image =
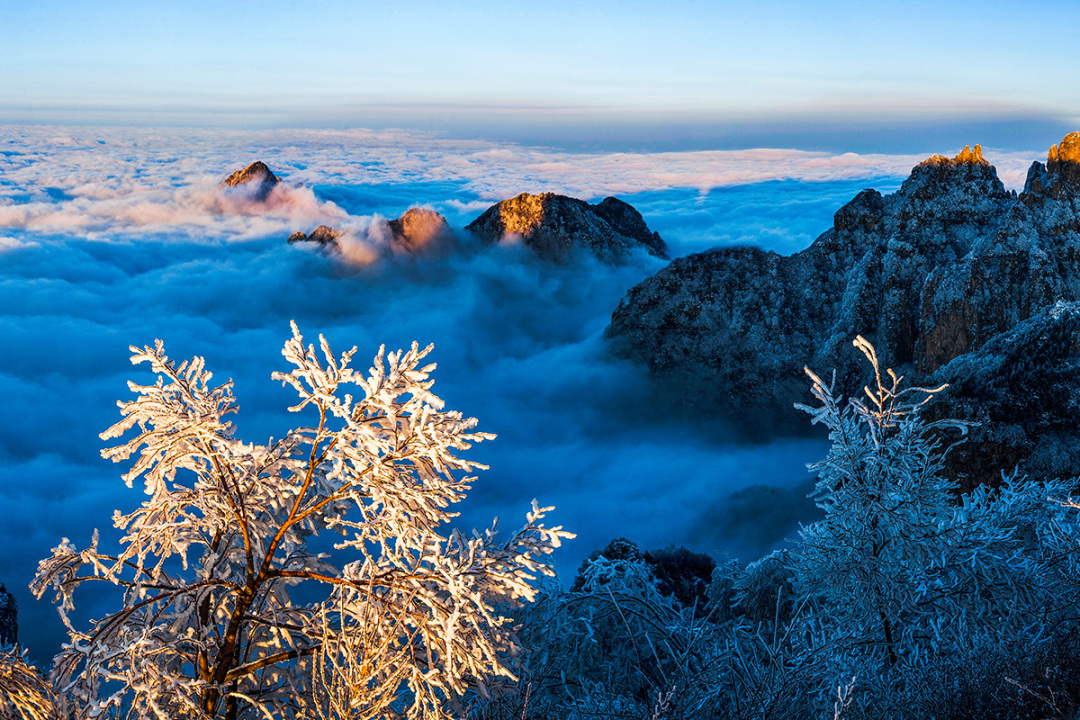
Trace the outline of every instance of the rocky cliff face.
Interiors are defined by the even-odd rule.
[[[524,193],[511,199],[502,201],[491,207],[465,228],[486,242],[493,243],[508,237],[517,237],[541,257],[558,262],[566,262],[577,249],[585,249],[609,262],[623,258],[636,249],[643,249],[656,257],[667,258],[667,247],[658,234],[649,230],[642,217],[632,206],[613,197],[607,198],[593,206],[582,200],[552,193],[533,195]]]
[[[257,161],[242,169],[233,172],[219,184],[219,188],[242,188],[251,192],[254,199],[260,201],[264,201],[276,185],[281,181],[262,161]]]
[[[864,362],[850,344],[854,335],[863,335],[877,347],[881,362],[921,380],[1060,301],[1080,300],[1080,133],[1072,133],[1050,151],[1047,164],[1034,163],[1021,195],[1006,190],[978,146],[950,158],[934,156],[916,166],[899,191],[887,196],[866,189],[836,213],[833,226],[804,251],[787,257],[753,248],[723,248],[675,260],[669,266],[632,289],[616,309],[606,334],[616,353],[641,360],[702,405],[765,424],[767,432],[795,428],[805,423],[790,406],[807,398],[803,364],[822,372],[837,368],[838,387],[853,390],[863,383]]]
[[[1050,151],[1047,165],[1037,162],[1030,168],[1023,193],[996,218],[992,231],[982,234],[966,257],[936,269],[922,289],[920,320],[924,337],[919,369],[931,372],[961,353],[974,349],[1058,300],[1080,300],[1080,133],[1072,133]]]
[[[1075,423],[1080,409],[1080,303],[1060,302],[1042,310],[982,345],[979,349],[960,355],[939,369],[928,380],[931,385],[949,384],[928,409],[930,419],[959,418],[980,423],[969,430],[970,439],[952,450],[946,460],[966,490],[978,482],[993,482],[1019,464],[1022,471],[1034,477],[1073,477],[1080,473],[1080,434]]]

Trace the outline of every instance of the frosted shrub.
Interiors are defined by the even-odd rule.
[[[854,342],[872,364],[874,383],[843,405],[830,387],[808,369],[818,406],[800,406],[829,429],[832,446],[826,459],[812,467],[819,476],[813,496],[826,515],[824,519],[803,529],[794,563],[796,593],[808,602],[828,634],[831,681],[857,674],[863,693],[856,695],[856,706],[879,699],[878,715],[903,713],[904,707],[887,707],[906,673],[931,659],[963,654],[976,643],[1003,647],[1038,640],[1053,627],[1075,618],[1075,581],[1068,579],[1074,563],[1051,546],[1054,535],[1076,536],[1078,525],[1047,499],[1069,487],[1065,482],[1041,483],[1007,480],[999,491],[984,486],[960,500],[957,486],[943,474],[947,432],[965,431],[964,425],[952,421],[924,422],[920,410],[937,390],[907,389],[890,369],[883,378],[872,347],[860,337]]]
[[[795,600],[792,583],[793,575],[790,565],[790,553],[785,550],[777,550],[767,556],[749,564],[733,584],[735,609],[753,625],[784,626],[790,622],[795,610]]]
[[[500,542],[493,529],[469,536],[447,530],[451,505],[463,499],[476,465],[457,454],[491,435],[474,431],[475,421],[448,410],[431,391],[433,365],[422,364],[431,348],[377,355],[367,376],[349,367],[356,348],[336,357],[321,336],[318,349],[304,342],[295,326],[282,354],[294,369],[272,375],[296,391],[300,400],[290,411],[308,413],[310,422],[263,446],[235,439],[228,415],[237,411],[230,381],[214,387],[201,357],[176,365],[161,346],[133,348],[132,363],[148,363],[158,380],[150,386],[129,383],[136,400],[118,403],[124,418],[101,436],[130,439],[103,452],[104,458],[134,462],[124,479],[130,488],[138,478],[149,498],[130,514],[115,513],[112,523],[123,532],[118,554],[102,551],[97,536],[81,551],[65,538],[41,564],[32,588],[39,597],[52,588],[71,639],[54,661],[53,677],[79,719],[119,712],[156,720],[258,717],[444,718],[468,689],[483,693],[502,679],[512,679],[518,646],[508,620],[494,608],[534,599],[536,577],[551,570],[542,560],[568,533],[541,524],[546,510],[534,505],[523,528]],[[117,586],[119,608],[81,630],[70,618],[76,587],[101,578]],[[322,602],[298,605],[289,593],[300,582],[324,588]],[[329,530],[341,536],[330,556],[308,548],[310,536]]]
[[[1011,477],[963,496],[942,471],[946,454],[968,429],[961,422],[925,422],[921,412],[937,390],[906,389],[900,376],[879,369],[872,346],[860,338],[855,343],[870,363],[874,379],[861,396],[844,401],[817,375],[810,373],[817,405],[803,408],[828,428],[832,442],[828,457],[811,468],[819,475],[813,495],[825,518],[802,529],[799,544],[746,565],[731,560],[714,567],[703,618],[661,594],[646,553],[620,538],[584,563],[571,593],[553,592],[521,615],[533,645],[530,702],[475,717],[493,720],[528,718],[735,718],[748,720],[820,718],[879,719],[1070,717],[1078,698],[1080,577],[1080,503],[1067,500],[1074,483]]]
[[[521,634],[527,645],[527,671],[521,682],[530,688],[527,702],[519,695],[517,705],[488,703],[476,709],[473,717],[494,720],[568,718],[711,718],[715,714],[703,711],[699,690],[710,692],[716,685],[709,662],[714,641],[712,624],[695,616],[694,609],[660,593],[653,568],[632,543],[615,541],[608,549],[616,548],[617,560],[598,554],[583,565],[571,592],[552,587],[535,603],[522,609],[518,616],[523,626]]]
[[[943,720],[1028,720],[1032,718],[1062,718],[1075,717],[1069,709],[1080,706],[1080,639],[1074,629],[1058,628],[1053,636],[1038,642],[1020,641],[1005,643],[996,638],[985,638],[953,653],[943,654],[917,666],[904,668],[902,683],[896,683],[897,695],[892,704],[905,709],[904,717]],[[860,716],[868,719],[880,716],[875,712],[862,712]]]
[[[669,645],[683,619],[681,606],[672,598],[661,595],[652,568],[641,559],[610,560],[602,555],[587,565],[579,575],[582,584],[580,592],[564,594],[562,611],[568,619],[562,639],[553,638],[554,642],[565,643],[571,652],[564,661],[567,672],[577,680],[598,683],[612,693],[629,696],[644,702],[654,690],[668,690],[665,674],[673,664]],[[591,695],[598,695],[598,688],[594,685]]]

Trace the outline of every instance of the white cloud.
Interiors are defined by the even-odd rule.
[[[39,243],[32,240],[20,240],[13,237],[0,236],[0,253],[10,252],[28,248],[39,247]]]
[[[775,180],[817,182],[904,176],[922,157],[903,155],[857,155],[773,149],[654,153],[568,153],[535,148],[445,139],[417,132],[335,131],[267,131],[255,133],[101,128],[71,128],[58,139],[53,128],[16,127],[4,129],[20,154],[4,159],[7,186],[0,194],[0,227],[33,228],[48,232],[91,231],[103,236],[144,232],[147,227],[185,229],[214,238],[249,238],[301,229],[304,223],[346,221],[346,211],[331,202],[320,201],[310,189],[315,185],[366,187],[424,182],[453,184],[461,197],[428,198],[466,212],[525,191],[552,191],[588,198],[679,188],[708,189]],[[256,159],[265,160],[288,181],[265,206],[251,204],[217,191],[216,183],[229,172]],[[1007,186],[1020,187],[1034,154],[987,152]],[[61,200],[49,194],[49,187],[64,194]],[[15,194],[28,195],[16,203]]]

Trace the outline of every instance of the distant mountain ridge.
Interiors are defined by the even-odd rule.
[[[790,407],[808,398],[804,364],[823,374],[836,367],[838,388],[854,393],[864,382],[865,365],[850,341],[859,334],[875,344],[883,367],[894,367],[916,381],[935,381],[947,376],[958,385],[966,377],[952,361],[994,343],[1002,356],[1023,356],[1025,343],[1034,347],[1046,333],[1063,335],[1068,352],[1030,358],[1030,373],[1058,378],[1056,410],[1046,412],[1014,402],[1018,384],[1006,382],[1004,365],[997,379],[982,377],[980,389],[967,382],[969,397],[995,395],[1006,405],[1032,414],[1030,427],[1064,429],[1068,418],[1058,416],[1080,396],[1079,353],[1073,309],[1053,311],[1056,303],[1080,301],[1080,133],[1072,133],[1049,151],[1047,164],[1033,163],[1021,194],[1006,190],[976,144],[951,158],[936,155],[918,164],[896,193],[885,195],[866,189],[835,213],[833,226],[801,252],[785,257],[753,247],[726,247],[680,258],[630,290],[616,309],[605,335],[616,354],[645,362],[653,372],[702,407],[761,425],[762,435],[806,425]],[[1062,447],[1039,448],[1040,440],[1020,422],[1011,438],[993,437],[992,427],[975,431],[972,444],[995,442],[1002,464],[958,467],[956,471],[989,477],[1013,459],[1027,468],[1080,473],[1080,463],[1061,462]],[[940,406],[971,414],[976,410],[954,390]],[[1038,333],[1011,333],[1022,321],[1042,317]]]
[[[549,261],[566,262],[579,251],[584,250],[607,262],[616,262],[641,249],[656,257],[668,260],[667,246],[658,233],[650,230],[639,212],[629,204],[610,196],[593,205],[579,199],[548,192],[537,195],[526,193],[496,203],[465,227],[485,244],[494,244],[509,238],[518,238],[538,256]],[[412,207],[396,219],[384,221],[392,246],[399,251],[414,253],[453,243],[453,233],[443,216],[434,210]],[[241,188],[256,201],[264,202],[281,181],[264,162],[256,161],[226,177],[218,186],[222,189]],[[288,243],[312,243],[329,250],[339,249],[342,230],[321,224],[309,234],[299,230],[289,236]]]

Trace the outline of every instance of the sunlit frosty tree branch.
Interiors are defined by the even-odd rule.
[[[483,693],[513,676],[517,640],[497,607],[533,599],[536,575],[552,573],[544,558],[569,533],[541,524],[546,510],[534,504],[524,527],[500,543],[493,529],[469,536],[447,530],[451,505],[463,499],[478,464],[458,456],[474,443],[494,436],[475,431],[475,421],[450,410],[431,391],[433,365],[422,364],[431,347],[377,355],[367,376],[350,367],[355,348],[336,357],[320,335],[319,348],[305,344],[295,325],[282,353],[294,369],[272,375],[299,394],[293,412],[305,412],[310,422],[263,446],[238,440],[227,417],[236,410],[230,381],[215,387],[201,357],[177,364],[165,355],[162,343],[132,350],[132,363],[148,363],[158,380],[151,386],[128,384],[137,399],[118,403],[124,418],[101,435],[105,439],[129,438],[102,455],[117,462],[134,460],[124,479],[130,488],[139,479],[149,498],[130,514],[114,513],[113,522],[123,532],[118,555],[101,550],[96,531],[89,547],[80,551],[66,537],[41,564],[32,588],[39,597],[52,588],[71,640],[56,658],[52,677],[80,719],[115,711],[146,718],[335,717],[444,717],[469,688]],[[106,581],[121,589],[120,608],[80,630],[71,619],[74,589],[87,581]],[[300,605],[289,594],[299,582],[324,587],[322,602]],[[309,549],[309,537],[327,529],[341,535],[330,556]]]
[[[54,720],[56,716],[55,697],[48,684],[27,661],[25,651],[19,652],[18,647],[0,647],[0,718],[7,720]]]

